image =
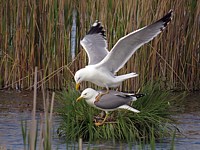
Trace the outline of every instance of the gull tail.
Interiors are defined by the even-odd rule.
[[[118,92],[118,93],[114,95],[125,98],[131,97],[133,99],[130,101],[135,101],[140,98],[146,95],[147,94],[143,94],[139,93],[138,94],[130,93]]]
[[[137,93],[139,94],[135,94],[129,95],[132,97],[132,101],[135,101],[140,98],[146,95],[147,94],[143,94]]]
[[[140,111],[131,107],[127,105],[123,105],[118,108],[123,109],[124,109],[137,113],[141,112]]]
[[[130,73],[128,74],[117,76],[118,80],[122,82],[123,81],[130,78],[137,77],[139,75],[135,73]]]

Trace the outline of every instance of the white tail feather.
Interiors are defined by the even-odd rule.
[[[139,75],[135,73],[130,73],[128,74],[117,76],[118,80],[123,81],[130,78],[137,77]]]
[[[118,108],[122,109],[126,109],[136,113],[139,113],[140,111],[131,107],[127,105],[123,105]]]

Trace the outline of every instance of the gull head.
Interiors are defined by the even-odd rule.
[[[98,92],[91,88],[88,88],[86,89],[82,92],[80,97],[78,97],[76,101],[78,102],[79,101],[82,99],[85,99],[87,101],[88,100],[95,101],[95,98],[98,94]]]
[[[87,73],[85,68],[83,68],[79,70],[75,73],[74,79],[76,83],[76,90],[79,90],[80,88],[80,86],[81,82],[85,80],[86,76],[88,73],[88,71]]]

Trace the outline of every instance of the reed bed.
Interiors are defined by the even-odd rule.
[[[175,14],[171,23],[167,29],[160,35],[137,51],[123,69],[118,73],[120,74],[133,71],[139,73],[139,78],[127,80],[123,85],[123,90],[135,90],[143,83],[150,80],[152,83],[158,80],[162,80],[162,87],[177,90],[200,90],[200,69],[199,65],[200,61],[199,51],[200,37],[200,26],[199,22],[200,14],[200,1],[196,0],[166,0],[142,0],[138,1],[134,0],[130,1],[129,0],[121,1],[103,0],[88,1],[82,0],[78,1],[74,0],[53,0],[41,1],[35,0],[19,1],[7,0],[0,2],[1,9],[0,14],[0,88],[33,89],[34,75],[34,69],[37,65],[39,74],[38,80],[41,84],[45,82],[45,86],[51,89],[59,89],[67,85],[73,81],[73,75],[75,71],[83,67],[87,64],[87,56],[79,42],[89,29],[92,23],[97,19],[101,21],[106,30],[108,42],[108,48],[111,49],[118,39],[130,32],[146,25],[150,24],[160,18],[172,8]],[[75,45],[76,57],[72,61],[71,50],[71,40],[73,20],[73,12],[77,12],[76,19],[76,28]],[[83,86],[94,86],[87,83]]]

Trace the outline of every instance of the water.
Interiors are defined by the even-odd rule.
[[[9,112],[11,113],[0,113],[0,144],[1,146],[5,146],[10,149],[19,150],[23,149],[23,139],[21,129],[21,120],[26,121],[27,123],[28,128],[30,126],[31,120],[30,115],[31,117],[31,112],[23,112],[13,113]],[[52,130],[53,136],[53,149],[60,149],[61,146],[61,149],[66,145],[61,142],[63,141],[59,141],[57,136],[56,134],[56,130],[58,127],[60,121],[61,121],[59,117],[58,116],[54,116],[53,119],[53,126]],[[40,126],[40,113],[37,113],[36,118]],[[38,132],[39,134],[39,131]]]
[[[178,123],[179,130],[180,128],[181,133],[177,139],[176,140],[176,149],[189,150],[187,149],[198,150],[200,149],[200,112],[193,112],[189,114],[188,113],[184,113],[176,116],[176,120],[177,118],[179,125]]]
[[[29,124],[31,120],[30,115],[31,117],[32,99],[32,94],[28,93],[16,93],[0,92],[0,148],[5,147],[8,149],[20,150],[23,149],[23,140],[21,130],[21,120],[27,121],[27,124]],[[191,95],[187,97],[183,104],[181,104],[181,108],[177,115],[173,116],[177,121],[177,126],[181,132],[177,134],[175,141],[175,146],[174,146],[176,150],[187,150],[189,149],[196,150],[200,149],[200,94],[196,93],[198,94]],[[72,143],[67,145],[64,141],[60,140],[57,136],[56,131],[58,127],[61,120],[59,116],[53,115],[53,123],[52,134],[53,132],[52,142],[53,144],[52,149],[60,149],[58,150],[67,149],[78,149],[78,143]],[[130,149],[130,146],[126,143],[121,142],[101,141],[101,142],[90,144],[90,149],[108,149],[112,150],[117,149]],[[171,138],[163,139],[163,142],[156,143],[156,149],[170,149],[171,145]],[[40,111],[42,106],[37,105],[38,111],[36,118],[39,123],[40,119]],[[87,142],[83,142],[83,149],[87,149],[89,145]],[[140,145],[132,145],[131,149],[138,149]],[[150,149],[150,145],[146,144],[144,149]],[[41,102],[40,98],[37,100]]]
[[[199,150],[200,148],[200,93],[195,93],[197,94],[192,94],[188,96],[187,97],[182,106],[182,107],[181,111],[175,116],[174,117],[177,121],[177,125],[180,131],[177,138],[176,137],[175,145],[176,149],[185,150],[191,149],[192,150]]]

